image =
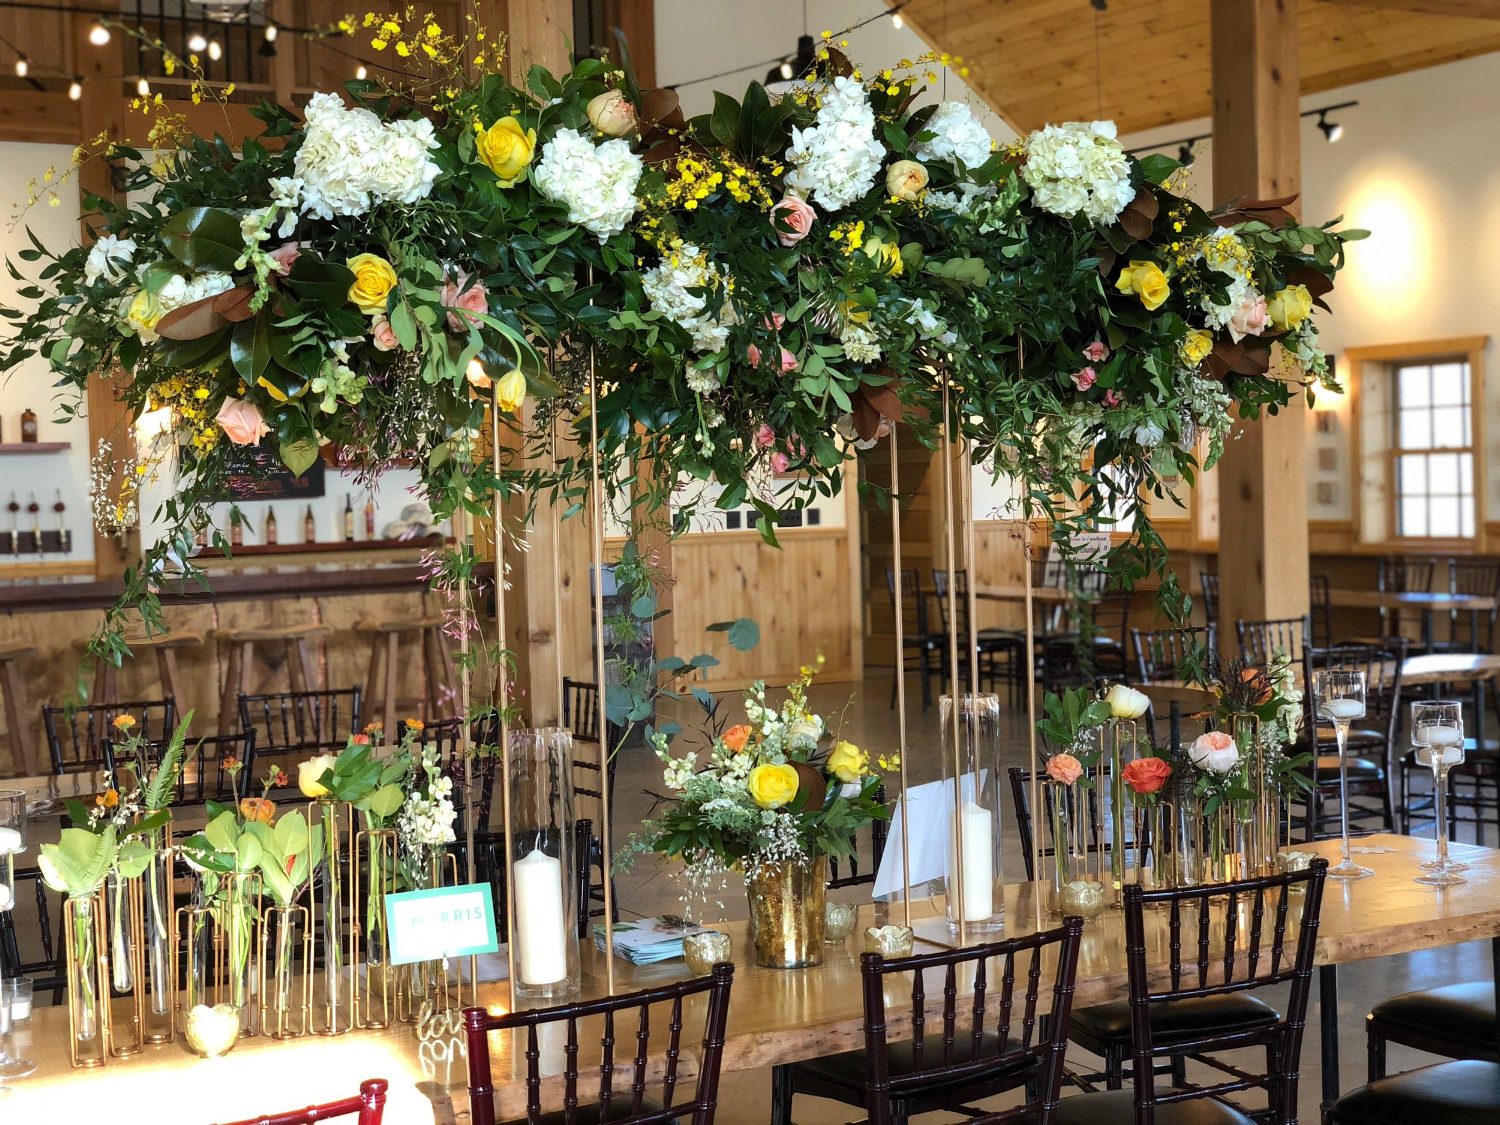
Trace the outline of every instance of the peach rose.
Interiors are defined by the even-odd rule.
[[[461,272],[456,280],[447,282],[444,286],[441,295],[442,304],[452,310],[463,311],[449,311],[447,317],[448,327],[455,332],[466,332],[471,324],[477,323],[477,317],[469,314],[482,314],[488,312],[488,302],[487,291],[482,283],[476,282],[464,289],[469,277]]]
[[[1108,346],[1101,341],[1095,340],[1085,347],[1082,352],[1083,356],[1092,363],[1100,363],[1107,359],[1110,353]]]
[[[1050,779],[1061,784],[1072,785],[1082,776],[1083,766],[1076,757],[1067,753],[1058,753],[1050,757],[1046,764],[1046,773]]]
[[[1240,756],[1238,748],[1232,737],[1223,731],[1211,731],[1199,736],[1191,745],[1188,752],[1190,760],[1198,769],[1217,774],[1227,774],[1237,766]]]
[[[226,398],[215,418],[231,442],[240,445],[256,445],[270,430],[257,406],[250,402],[235,398]]]
[[[773,227],[782,246],[787,247],[794,246],[808,236],[816,219],[816,214],[812,206],[803,200],[794,196],[787,196],[774,205],[771,211]]]
[[[279,273],[284,276],[289,274],[292,268],[302,251],[302,243],[294,241],[288,241],[270,252],[269,256],[277,263]]]
[[[635,131],[637,124],[637,113],[634,106],[620,89],[611,89],[592,98],[585,109],[591,125],[600,133],[612,137],[622,137]]]
[[[894,199],[905,201],[915,201],[920,199],[928,186],[929,177],[926,169],[920,163],[910,160],[899,160],[888,166],[885,183],[887,195]]]
[[[1070,377],[1076,388],[1081,392],[1085,392],[1093,386],[1098,378],[1093,366],[1085,366]]]
[[[798,362],[794,354],[785,348],[781,348],[779,360],[781,374],[787,374],[797,369]],[[746,355],[747,361],[752,368],[760,367],[762,353],[756,345],[752,344],[747,347]]]
[[[757,429],[754,440],[757,447],[763,449],[773,447],[776,441],[776,435],[774,431],[768,424],[762,423]]]
[[[751,732],[749,725],[740,724],[728,728],[724,733],[721,740],[727,748],[736,753],[743,752],[748,743]]]
[[[1233,339],[1238,341],[1247,335],[1261,335],[1267,324],[1267,303],[1265,297],[1251,290],[1241,298],[1230,317],[1227,327]]]
[[[384,317],[379,317],[373,323],[371,329],[371,339],[375,348],[383,352],[388,352],[396,349],[399,345],[393,329],[388,319]]]
[[[1170,764],[1162,759],[1154,757],[1142,757],[1129,762],[1122,771],[1122,779],[1137,795],[1150,795],[1159,791],[1171,777],[1172,771]]]

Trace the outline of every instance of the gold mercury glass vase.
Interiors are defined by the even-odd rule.
[[[750,869],[747,882],[750,911],[750,934],[754,963],[763,967],[788,969],[815,966],[823,962],[825,927],[825,895],[828,865],[826,855],[812,858],[762,864]]]

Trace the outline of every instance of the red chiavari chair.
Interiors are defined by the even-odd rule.
[[[361,1083],[359,1094],[337,1101],[278,1114],[267,1115],[230,1123],[225,1125],[308,1125],[341,1117],[357,1115],[357,1125],[381,1125],[388,1089],[388,1081],[383,1079],[370,1079]]]

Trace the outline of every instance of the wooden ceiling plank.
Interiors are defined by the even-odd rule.
[[[1396,11],[1408,13],[1477,19],[1500,20],[1500,0],[1321,0],[1326,4]]]

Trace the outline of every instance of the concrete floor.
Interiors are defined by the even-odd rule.
[[[1340,1090],[1349,1090],[1365,1081],[1364,1014],[1373,1003],[1401,991],[1460,981],[1490,979],[1490,943],[1479,942],[1347,965],[1340,970]],[[878,671],[862,684],[822,684],[813,689],[812,704],[825,715],[844,714],[844,736],[869,749],[886,750],[897,746],[896,713],[887,706],[891,679]],[[653,800],[648,791],[661,789],[659,764],[647,750],[624,750],[617,781],[616,848],[624,840],[620,834],[649,815]],[[680,909],[672,873],[677,866],[648,857],[617,881],[618,898],[627,914],[656,914]],[[727,1072],[722,1079],[718,1125],[765,1125],[769,1120],[770,1071]],[[936,705],[923,714],[913,681],[907,742],[908,774],[913,784],[939,776],[939,723]],[[1300,1111],[1303,1122],[1318,1122],[1322,1074],[1315,980],[1301,1062]],[[1002,696],[1002,765],[1025,765],[1028,751],[1024,708],[1010,708]],[[858,1120],[863,1116],[853,1108],[799,1096],[795,1104],[796,1125],[831,1125]],[[1013,881],[1024,877],[1013,819],[1005,816],[1006,877]],[[1392,1045],[1387,1066],[1392,1073],[1436,1060]],[[742,896],[732,891],[724,898],[726,918],[744,918],[748,909]],[[1098,1061],[1076,1047],[1069,1047],[1069,1065],[1086,1073]],[[722,697],[732,723],[739,708],[738,693]],[[1255,1052],[1243,1060],[1248,1070],[1263,1066],[1263,1053]],[[695,738],[695,716],[682,716],[689,740]],[[839,894],[850,901],[868,901],[854,889]],[[926,1121],[961,1121],[958,1116],[934,1115]]]

